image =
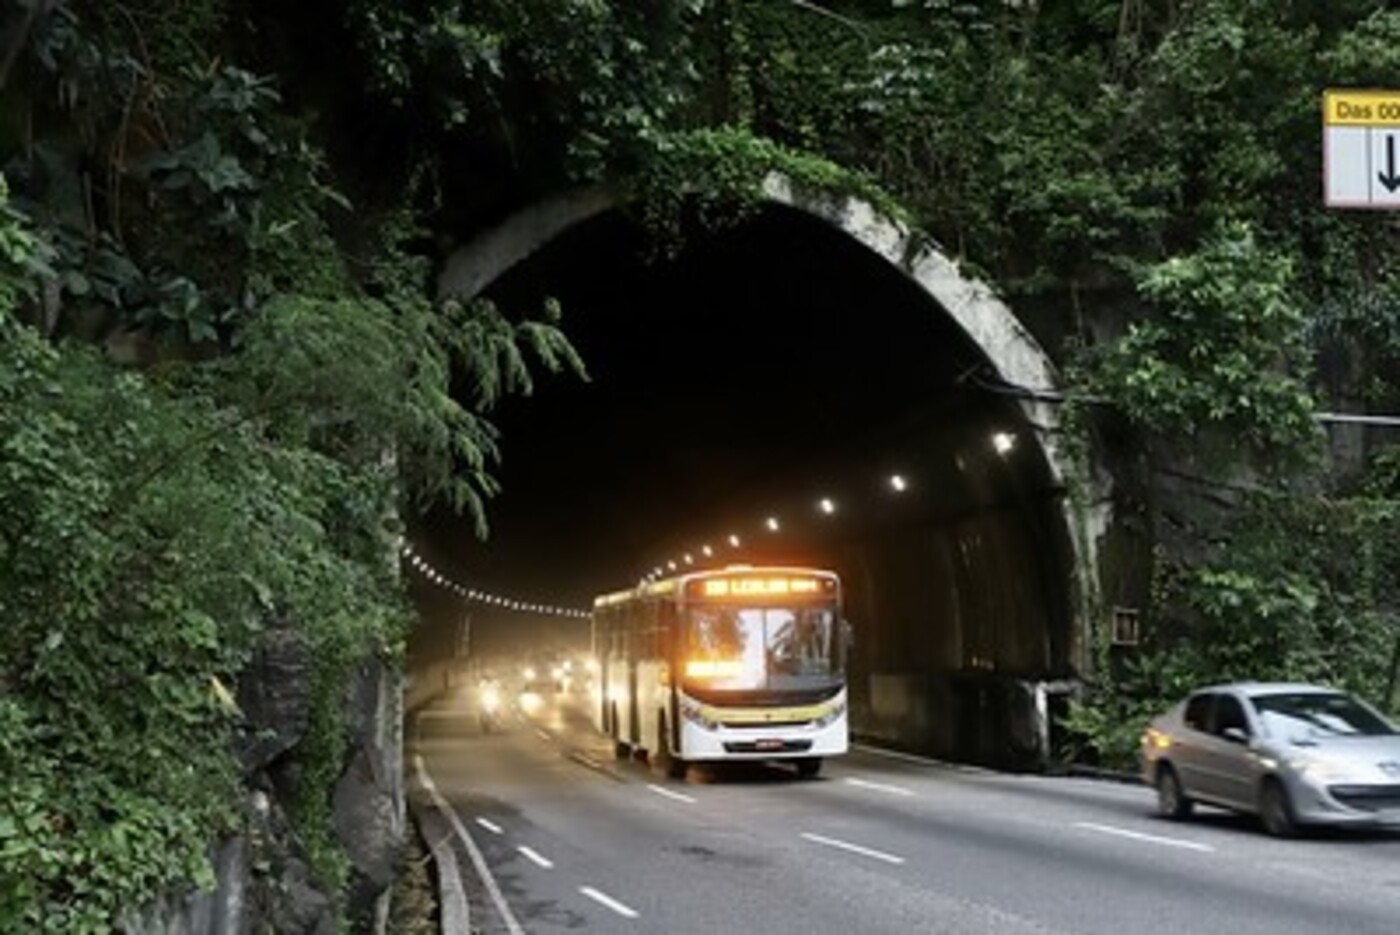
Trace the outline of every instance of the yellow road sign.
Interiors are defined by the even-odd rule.
[[[1324,125],[1329,126],[1400,127],[1400,91],[1366,90],[1342,90],[1334,89],[1324,92]]]
[[[1323,97],[1324,173],[1324,200],[1328,207],[1400,210],[1400,90],[1360,89],[1328,89]]]

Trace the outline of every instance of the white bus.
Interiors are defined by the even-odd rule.
[[[674,777],[682,776],[689,762],[732,760],[789,760],[803,777],[816,776],[824,759],[848,750],[847,692],[845,678],[847,631],[842,615],[840,581],[835,573],[811,568],[732,566],[723,570],[683,574],[596,598],[593,617],[593,649],[599,667],[597,683],[599,728],[614,739],[618,755],[645,757]]]

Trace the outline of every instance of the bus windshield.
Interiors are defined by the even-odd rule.
[[[747,689],[801,687],[817,682],[828,682],[840,675],[835,611],[829,607],[783,607],[749,608],[727,607],[694,607],[690,608],[685,673],[690,681],[702,681],[715,688]]]

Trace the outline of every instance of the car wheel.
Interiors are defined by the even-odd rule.
[[[797,775],[803,779],[812,779],[818,776],[821,770],[823,760],[819,757],[808,757],[796,760],[796,767]]]
[[[1156,782],[1158,814],[1171,819],[1178,820],[1187,818],[1191,815],[1194,803],[1185,794],[1174,768],[1167,764],[1159,766]]]
[[[1259,807],[1259,818],[1266,832],[1275,837],[1291,837],[1297,834],[1298,826],[1287,791],[1283,783],[1276,778],[1271,777],[1265,780],[1260,792]]]

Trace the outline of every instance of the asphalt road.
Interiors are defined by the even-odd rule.
[[[455,823],[439,813],[426,833],[452,838],[471,905],[473,930],[485,933],[797,933],[1158,933],[1246,935],[1400,933],[1400,834],[1334,833],[1284,841],[1267,838],[1250,819],[1204,810],[1186,824],[1155,818],[1151,790],[1113,782],[999,774],[861,749],[828,764],[820,779],[805,781],[777,765],[693,767],[684,781],[669,780],[638,762],[613,760],[610,743],[589,728],[575,697],[558,696],[532,718],[512,710],[499,731],[483,735],[464,695],[444,699],[420,713],[409,734],[423,774],[455,814]],[[472,850],[489,871],[484,878],[474,866]]]

